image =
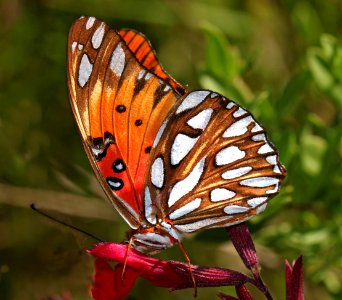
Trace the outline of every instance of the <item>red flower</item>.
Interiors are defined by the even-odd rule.
[[[188,264],[175,261],[163,261],[143,254],[133,249],[129,249],[127,260],[125,263],[127,252],[127,245],[112,243],[100,243],[87,252],[96,257],[95,264],[95,272],[91,294],[95,300],[119,300],[125,298],[133,287],[135,280],[139,277],[149,281],[152,285],[160,287],[168,288],[172,290],[188,288],[194,288],[193,282]],[[254,299],[245,284],[250,283],[257,287],[264,295],[266,299],[272,300],[273,298],[263,281],[260,275],[260,268],[257,255],[253,241],[246,224],[240,224],[229,228],[227,230],[236,249],[246,266],[253,273],[253,278],[247,276],[239,272],[227,269],[219,268],[214,268],[192,265],[191,270],[197,287],[231,286],[235,286],[236,292],[236,297],[231,296],[220,293],[217,295],[224,300],[249,300]],[[303,283],[303,265],[302,256],[294,262],[292,266],[286,261],[285,264],[286,270],[286,300],[304,300]],[[106,260],[119,262],[113,269]],[[126,268],[123,273],[124,264],[126,264]]]
[[[303,259],[301,255],[298,259],[293,262],[292,267],[286,259],[285,263],[285,267],[286,285],[286,300],[304,300],[303,279]]]
[[[98,258],[95,261],[95,271],[92,290],[91,291],[92,297],[96,300],[117,300],[124,299],[128,294],[132,288],[136,279],[141,277],[149,281],[155,286],[167,288],[174,290],[194,287],[189,270],[189,266],[185,263],[174,261],[165,261],[150,257],[139,252],[133,249],[129,249],[125,272],[123,273],[123,266],[127,250],[127,245],[112,243],[100,243],[87,252]],[[253,283],[252,279],[239,272],[227,269],[219,268],[212,268],[192,265],[191,267],[196,283],[197,287],[229,286],[242,286],[247,282]],[[105,260],[117,261],[119,264],[113,269]]]

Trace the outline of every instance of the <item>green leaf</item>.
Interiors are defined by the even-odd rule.
[[[311,49],[308,51],[307,58],[308,66],[314,79],[316,83],[321,89],[326,90],[327,90],[332,87],[332,86],[334,82],[334,78],[329,67],[327,63],[322,56],[319,50],[317,49]]]
[[[218,79],[223,82],[228,82],[232,80],[235,76],[239,75],[241,68],[240,57],[238,52],[235,48],[230,45],[228,41],[224,35],[219,29],[212,25],[208,23],[203,23],[202,27],[205,35],[206,41],[206,67],[209,73],[213,75]]]
[[[325,153],[327,149],[327,145],[326,140],[319,136],[314,135],[307,130],[304,130],[301,137],[301,160],[303,171],[309,175],[314,176],[318,176],[322,170],[323,158]]]
[[[312,43],[317,41],[318,37],[322,30],[321,22],[317,12],[312,4],[308,1],[296,1],[293,9],[292,16],[293,21],[299,32],[303,35],[305,39]]]

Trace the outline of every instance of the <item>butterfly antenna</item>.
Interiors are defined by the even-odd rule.
[[[99,242],[103,242],[103,241],[92,234],[81,229],[75,226],[64,222],[48,214],[37,208],[35,203],[32,203],[30,206],[31,209],[45,217],[60,224],[65,226],[69,228],[77,231],[81,233],[98,241]]]
[[[189,267],[189,270],[192,282],[193,282],[194,292],[194,297],[197,297],[197,287],[194,275],[192,269],[191,263],[187,253],[183,245],[179,240],[178,243],[180,249],[184,256]]]

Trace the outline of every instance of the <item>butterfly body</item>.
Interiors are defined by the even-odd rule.
[[[277,150],[269,141],[264,129],[251,114],[236,103],[219,94],[206,90],[188,92],[162,69],[147,39],[135,31],[123,30],[118,33],[93,17],[82,17],[75,22],[70,30],[68,52],[68,81],[72,108],[83,140],[84,146],[95,173],[110,201],[132,229],[130,236],[131,244],[139,251],[157,252],[180,242],[183,234],[209,228],[230,226],[242,222],[263,211],[269,199],[278,193],[286,171],[279,161]]]

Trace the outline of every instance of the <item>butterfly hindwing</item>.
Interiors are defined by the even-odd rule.
[[[71,28],[68,40],[68,82],[71,104],[84,144],[88,156],[94,170],[107,195],[115,207],[133,229],[141,225],[142,199],[142,193],[150,150],[158,130],[166,116],[179,98],[179,94],[164,80],[157,75],[149,68],[139,62],[125,42],[117,32],[111,29],[103,22],[99,21],[92,17],[80,17]]]
[[[192,232],[203,228],[227,226],[244,221],[263,210],[268,200],[278,192],[285,170],[279,162],[277,151],[268,140],[265,131],[252,115],[232,101],[211,91],[192,91],[177,103],[165,122],[165,127],[159,139],[155,141],[156,146],[151,159],[149,171],[146,175],[145,202],[150,203],[151,208],[145,206],[145,214],[154,212],[161,218],[169,219],[180,232]]]

